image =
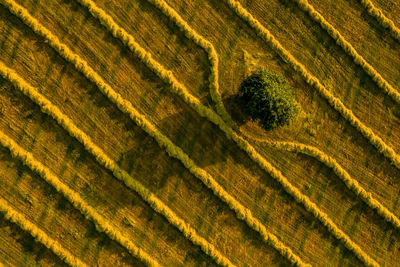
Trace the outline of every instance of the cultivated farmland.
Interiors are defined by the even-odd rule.
[[[0,0],[0,266],[289,266],[400,266],[400,5],[394,0],[268,0],[262,1],[236,0]],[[239,86],[244,78],[260,66],[283,75],[291,87],[300,113],[291,125],[267,131],[248,118],[237,100]]]

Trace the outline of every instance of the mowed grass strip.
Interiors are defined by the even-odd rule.
[[[43,124],[39,120],[40,108],[31,102],[29,98],[25,97],[16,88],[12,88],[4,91],[7,97],[7,90],[11,99],[3,98],[2,101],[10,111],[6,119],[2,120],[2,125],[14,138],[18,135],[18,131],[12,130],[23,126],[23,120],[29,120],[28,125],[22,130],[25,132],[22,144],[25,149],[30,149],[32,139],[36,140],[32,153],[48,165],[56,173],[63,178],[63,182],[83,197],[117,229],[121,229],[131,242],[135,242],[144,250],[149,251],[151,240],[157,234],[160,240],[156,245],[157,251],[152,252],[152,257],[156,257],[161,262],[166,265],[180,265],[185,258],[188,265],[205,264],[213,267],[213,261],[205,256],[200,249],[195,246],[167,221],[162,216],[157,214],[137,195],[129,190],[108,171],[104,170],[78,142],[67,134],[49,115]],[[83,244],[88,240],[87,247],[82,250],[81,257],[89,258],[88,252],[92,252],[92,242],[88,239],[84,239]],[[103,246],[95,246],[103,257],[99,260],[104,261],[104,249],[111,249]],[[38,126],[42,130],[38,136],[31,137]],[[131,255],[123,249],[120,253],[125,258]],[[14,115],[13,109],[11,102],[15,105],[18,112]],[[26,119],[27,112],[35,115]],[[108,262],[114,262],[113,258],[109,257]],[[139,263],[126,263],[131,266]],[[142,235],[145,240],[139,240]],[[103,243],[107,244],[106,239]]]
[[[373,17],[369,16],[365,8],[361,3],[366,1],[357,0],[353,1],[341,1],[336,9],[326,1],[316,1],[310,0],[309,3],[313,6],[313,11],[307,11],[309,14],[317,12],[331,25],[327,27],[322,27],[326,29],[331,28],[335,28],[339,35],[332,30],[327,30],[334,39],[335,37],[337,43],[344,48],[347,53],[351,54],[355,62],[360,65],[371,78],[385,91],[394,90],[397,94],[399,90],[398,82],[400,61],[400,42],[396,40],[389,34],[389,30],[377,23]],[[379,58],[375,51],[379,50]],[[354,25],[357,25],[357,30],[354,29]],[[317,19],[318,15],[312,15]],[[376,71],[378,75],[374,74]]]
[[[355,64],[353,58],[349,56],[321,26],[315,23],[308,14],[299,8],[297,4],[292,1],[277,1],[273,0],[268,7],[258,2],[254,2],[249,8],[251,14],[258,19],[261,25],[268,25],[268,29],[271,33],[292,56],[305,67],[308,72],[312,75],[334,96],[363,124],[368,128],[396,153],[400,153],[399,143],[400,139],[399,116],[400,106],[382,90],[375,83],[370,77],[359,65]],[[287,24],[291,24],[286,31],[279,30]],[[340,108],[330,103],[342,113]],[[279,21],[275,15],[279,14]],[[365,137],[366,132],[361,131]],[[379,144],[376,149],[380,150]],[[394,130],[389,132],[389,128]],[[349,120],[354,126],[353,121]]]
[[[271,247],[263,243],[257,232],[253,231],[243,222],[236,219],[234,212],[193,176],[178,161],[174,162],[158,145],[155,141],[138,127],[98,90],[69,64],[63,68],[65,62],[57,57],[42,57],[51,51],[46,45],[24,26],[20,30],[27,33],[13,67],[24,77],[35,83],[41,80],[42,72],[32,72],[35,62],[47,66],[53,60],[54,71],[40,90],[46,90],[46,96],[51,94],[51,99],[61,109],[77,121],[87,134],[96,138],[96,142],[106,149],[109,156],[118,160],[122,168],[138,179],[176,212],[182,218],[194,226],[198,223],[200,211],[206,210],[201,219],[205,222],[197,230],[221,251],[225,251],[236,263],[254,265],[261,262],[271,265],[288,262]],[[56,173],[62,173],[70,187],[85,196],[85,200],[90,201],[90,205],[100,210],[102,214],[135,237],[137,232],[150,239],[148,226],[142,227],[142,222],[151,211],[141,211],[136,203],[133,207],[128,199],[113,192],[129,192],[115,179],[89,156],[62,130],[57,130],[52,120],[46,120],[47,133],[40,134],[34,152],[36,157],[42,159]],[[207,265],[212,264],[212,260],[199,250],[195,252],[189,243],[170,245],[170,250],[162,241],[168,243],[171,238],[183,242],[180,233],[173,227],[164,226],[165,230],[156,243],[155,256],[163,258],[161,261],[176,265],[181,256],[185,257],[185,265],[207,259]],[[180,131],[178,138],[195,144],[196,136],[186,140],[181,128],[175,129]],[[24,121],[24,119],[9,118],[7,122],[13,126],[13,121]],[[36,51],[31,51],[29,43],[38,43]],[[161,216],[154,215],[150,216],[150,225]],[[210,199],[212,204],[208,208],[204,208],[204,201]],[[38,126],[29,124],[26,130],[31,135],[31,130]],[[65,159],[61,162],[56,155],[65,155]],[[74,164],[63,165],[63,161],[69,162],[70,157]],[[253,256],[244,252],[248,250],[254,251]],[[143,239],[143,247],[148,245],[147,239]],[[167,98],[162,98],[162,103],[171,101]],[[126,228],[126,224],[132,224],[135,228]],[[124,216],[133,223],[128,223],[124,220]],[[104,131],[103,125],[112,130]],[[149,106],[149,115],[154,107]],[[156,107],[159,100],[151,104]],[[146,93],[140,97],[145,99]],[[191,203],[198,203],[194,207]],[[138,106],[143,101],[138,101]]]
[[[396,216],[380,203],[372,197],[370,193],[364,190],[357,181],[350,177],[350,176],[335,160],[316,148],[302,144],[282,142],[264,141],[260,140],[271,146],[293,152],[299,152],[313,157],[320,161],[330,168],[332,168],[339,178],[347,185],[350,190],[354,191],[356,195],[362,198],[365,203],[375,210],[387,221],[393,224],[395,227],[400,228],[400,221]],[[215,77],[218,77],[218,56],[212,44],[199,35],[169,6],[163,1],[159,1],[149,0],[175,21],[180,28],[186,32],[189,38],[193,39],[196,43],[202,47],[208,52],[210,59],[209,59],[212,66],[212,72]],[[231,117],[226,111],[220,95],[218,81],[210,77],[210,83],[214,82],[213,88],[210,89],[215,91],[211,93],[211,94],[217,105],[217,111],[226,122],[230,125],[233,123]],[[315,10],[306,2],[296,2],[301,6],[305,6],[310,15],[315,17],[318,22],[326,25],[327,30],[334,33],[332,37],[351,46],[345,41],[335,29],[318,14],[314,15]],[[352,46],[349,50],[354,50]],[[359,57],[357,54],[355,57]]]
[[[263,39],[279,52],[280,56],[292,66],[296,71],[300,73],[305,80],[317,90],[320,94],[326,98],[331,105],[369,140],[378,150],[381,153],[390,159],[397,168],[400,168],[400,156],[378,136],[369,128],[362,123],[354,114],[351,110],[344,106],[342,102],[323,86],[319,80],[314,76],[284,48],[266,28],[241,6],[239,2],[235,1],[227,1],[228,4],[236,11],[238,15],[251,25]]]
[[[34,159],[30,153],[24,150],[11,140],[9,140],[9,143],[3,143],[3,145],[8,147],[13,152],[14,156],[19,157],[28,166],[33,170],[38,172],[48,183],[55,187],[57,191],[61,193],[78,209],[89,219],[94,221],[102,231],[104,231],[108,236],[127,248],[132,255],[142,260],[150,266],[158,266],[159,264],[153,260],[151,256],[146,253],[125,237],[123,233],[114,228],[111,224],[95,211],[92,207],[88,206],[80,196],[62,183],[53,173],[39,162]],[[39,94],[15,73],[9,69],[2,63],[0,63],[0,72],[3,77],[10,80],[14,85],[39,104],[46,113],[53,112],[51,103],[49,102]],[[64,123],[66,124],[70,123],[67,118],[62,118]],[[58,112],[60,110],[54,110]],[[50,114],[54,116],[54,113]]]
[[[122,264],[144,266],[139,260],[129,255],[125,248],[108,238],[106,234],[98,232],[94,223],[89,221],[65,199],[63,195],[59,193],[50,185],[37,174],[10,153],[9,149],[2,146],[2,158],[1,163],[2,180],[1,195],[17,211],[23,214],[30,221],[45,232],[51,238],[56,241],[73,255],[89,266],[106,263],[112,265],[119,262]],[[26,242],[27,250],[31,244],[32,240],[27,239]],[[20,260],[22,265],[23,259]]]
[[[265,139],[253,140],[253,138],[248,140],[268,159],[284,173],[290,181],[306,195],[324,211],[331,216],[334,221],[343,231],[349,235],[354,242],[358,243],[363,250],[372,256],[379,264],[383,263],[396,262],[399,256],[396,249],[392,249],[391,240],[399,240],[399,229],[379,214],[380,212],[373,208],[373,203],[365,204],[370,202],[370,199],[363,199],[356,190],[351,190],[335,168],[328,162],[323,163],[324,159],[320,161],[312,155],[307,155],[310,151],[299,152],[299,148],[295,148],[298,144],[289,144],[282,142],[276,144],[272,141],[268,143]],[[283,152],[286,150],[291,150],[294,152]],[[282,149],[283,144],[286,148]],[[378,201],[377,204],[382,205]],[[386,257],[390,257],[389,261]]]
[[[376,19],[384,28],[388,28],[396,39],[400,42],[400,30],[393,22],[393,21],[386,17],[381,10],[380,10],[376,7],[375,6],[372,1],[368,0],[360,0],[361,4],[365,7],[370,15],[376,18]]]
[[[370,192],[368,192],[355,180],[349,175],[347,171],[342,168],[336,161],[336,160],[315,147],[310,146],[299,143],[285,142],[280,142],[256,138],[245,136],[249,139],[258,143],[262,143],[268,146],[276,148],[282,150],[291,152],[300,153],[310,156],[314,158],[333,170],[338,177],[345,183],[348,188],[352,191],[359,197],[369,206],[373,209],[388,222],[400,230],[400,219],[378,201],[374,199]]]
[[[181,30],[185,32],[186,36],[193,41],[207,52],[209,61],[211,66],[211,73],[209,77],[210,89],[210,94],[216,106],[216,110],[219,114],[231,128],[237,129],[237,127],[226,110],[219,91],[219,73],[218,69],[219,63],[218,55],[213,45],[207,40],[197,33],[194,29],[190,27],[188,23],[181,18],[179,14],[164,1],[160,0],[149,0],[152,4],[159,8],[162,12],[176,23]]]
[[[56,241],[51,238],[43,231],[33,224],[28,220],[20,213],[15,211],[4,199],[0,199],[0,210],[4,213],[4,217],[8,220],[16,224],[24,230],[30,233],[36,240],[44,245],[50,249],[64,261],[68,264],[72,266],[88,266],[82,262],[66,250]],[[4,146],[8,146],[8,141],[6,136],[0,133],[0,141]]]
[[[15,224],[5,219],[4,215],[0,215],[0,240],[1,244],[8,244],[5,246],[0,246],[0,266],[15,266],[19,265],[32,266],[38,265],[43,266],[69,266],[63,262],[60,258],[49,249],[40,243],[35,241],[35,240],[31,235],[20,228]]]
[[[397,27],[399,27],[400,25],[400,21],[398,15],[400,12],[400,5],[397,1],[373,0],[373,4],[385,14],[388,18],[392,20]]]
[[[119,38],[151,68],[155,72],[159,75],[176,90],[178,94],[184,97],[186,102],[196,109],[198,113],[212,121],[222,129],[226,134],[228,138],[232,138],[253,160],[280,182],[283,186],[296,200],[304,205],[306,209],[316,216],[339,240],[343,240],[346,247],[353,251],[359,258],[367,264],[377,266],[378,264],[357,245],[330,220],[326,214],[320,211],[316,205],[309,200],[306,196],[302,195],[298,189],[293,187],[282,174],[260,156],[249,143],[234,133],[232,129],[228,127],[218,115],[214,113],[204,106],[198,103],[174,77],[171,72],[166,71],[155,61],[134,41],[133,37],[129,35],[112,20],[104,11],[99,8],[90,0],[86,1],[82,0],[80,3],[84,4],[95,17],[99,18],[100,22],[110,30],[116,38]],[[153,132],[153,136],[162,146],[166,148],[170,155],[181,160],[184,165],[196,176],[200,179],[218,195],[230,204],[231,208],[235,210],[240,219],[245,219],[248,224],[257,229],[263,229],[258,220],[252,217],[251,211],[245,208],[231,196],[203,170],[198,168],[194,163],[181,149],[176,147],[170,140],[153,128],[154,126],[149,125],[145,127]],[[285,247],[277,240],[272,240],[274,246],[291,260],[299,264],[303,264],[299,258],[293,254],[289,248]],[[275,236],[267,238],[262,234],[267,241]],[[136,110],[132,109],[132,113]]]
[[[320,24],[322,28],[328,32],[335,40],[337,44],[343,48],[345,52],[349,54],[353,58],[355,63],[361,66],[365,71],[377,84],[380,87],[390,96],[395,100],[397,104],[400,104],[400,93],[396,90],[376,71],[374,67],[369,64],[354,48],[339,32],[318,12],[315,9],[307,0],[295,0],[295,1],[303,11],[307,12],[313,20]]]
[[[243,61],[243,50],[247,51],[257,65],[266,66],[285,75],[295,92],[297,102],[301,104],[303,111],[292,126],[269,132],[262,131],[255,123],[245,123],[240,127],[260,137],[275,140],[298,142],[317,147],[332,157],[355,179],[378,200],[399,217],[399,210],[394,196],[399,184],[395,178],[400,175],[400,171],[387,159],[381,154],[377,152],[375,147],[339,113],[314,89],[296,72],[288,64],[284,62],[276,51],[266,46],[262,38],[257,37],[254,30],[245,24],[226,4],[209,1],[204,1],[200,6],[190,5],[183,5],[177,1],[167,1],[177,10],[186,10],[180,14],[183,18],[193,17],[192,27],[205,36],[210,32],[225,33],[209,35],[221,58],[226,58],[220,62],[225,71],[220,71],[221,89],[229,97],[224,99],[225,104],[233,116],[240,119],[237,113],[238,106],[232,105],[229,99],[233,99],[246,72]],[[222,171],[227,164],[219,154],[219,142],[213,142],[212,151],[199,145],[200,152],[196,154],[190,154],[192,158],[200,162],[204,161],[205,154],[213,155],[216,159],[207,161],[206,169],[214,167]],[[278,168],[288,160],[284,157],[276,157],[267,147],[254,144],[261,153],[273,161]],[[293,169],[296,173],[287,173],[291,178],[296,176],[301,180],[310,175],[301,168],[301,163],[291,162],[298,167]],[[229,181],[236,181],[235,176],[239,175],[241,169],[230,165],[229,168],[234,169],[237,174],[225,180]],[[190,125],[186,133],[190,135],[195,127]],[[224,21],[224,18],[229,18],[229,26],[225,23],[214,23]],[[204,137],[200,143],[205,144],[208,138]],[[298,9],[297,5],[293,3],[293,9]],[[240,37],[240,42],[236,43],[236,38]],[[228,186],[236,182],[226,182]],[[212,21],[208,20],[210,17],[216,18]],[[334,41],[330,36],[326,34],[333,43]],[[237,43],[234,47],[228,44]],[[230,152],[238,155],[238,151]],[[319,26],[313,21],[312,25]],[[242,164],[243,159],[239,159]],[[212,162],[213,166],[209,166]]]
[[[262,224],[252,217],[251,212],[243,207],[215,182],[212,177],[196,166],[184,152],[173,144],[170,140],[157,131],[155,127],[147,121],[143,115],[139,114],[130,102],[123,99],[110,87],[104,82],[100,76],[96,73],[83,61],[75,54],[65,46],[58,41],[58,38],[53,35],[28,14],[26,10],[19,6],[13,1],[6,2],[14,14],[18,15],[39,34],[43,35],[56,50],[60,52],[68,61],[75,63],[76,68],[83,73],[98,86],[100,90],[112,100],[121,110],[130,114],[131,118],[149,134],[159,142],[160,146],[165,147],[170,155],[179,159],[195,176],[199,178],[219,196],[231,206],[237,213],[239,219],[244,219],[254,230],[259,231],[265,240],[293,262],[303,265],[305,264],[295,255],[273,235],[267,232]],[[203,239],[198,236],[198,243],[204,251],[219,262],[225,265],[228,261],[211,245]],[[132,184],[132,180],[128,182],[129,175],[117,167],[113,161],[104,157],[101,161],[107,167],[112,166],[112,171],[129,186],[137,186],[137,184]],[[147,197],[149,192],[141,188],[137,193],[146,193]],[[174,215],[172,211],[165,207],[162,210],[168,213]],[[91,2],[87,2],[90,6],[89,11],[96,6]],[[118,31],[114,28],[116,36],[122,33],[122,28]],[[170,220],[179,220],[174,216],[166,216]],[[96,9],[94,15],[103,14],[97,12],[104,12]],[[185,225],[184,227],[180,227],[183,231],[189,228]],[[100,157],[97,149],[95,156]],[[184,224],[182,222],[177,226],[184,225]],[[105,17],[110,21],[111,17]],[[173,77],[169,71],[169,77]],[[190,236],[195,235],[192,232]],[[149,198],[154,201],[158,200]],[[142,50],[141,53],[146,53]]]
[[[72,121],[67,117],[55,106],[40,94],[13,71],[9,69],[1,63],[0,68],[1,73],[5,78],[9,79],[12,83],[41,107],[43,111],[51,116],[67,130],[69,134],[81,142],[85,147],[101,164],[112,172],[119,179],[135,191],[152,206],[154,210],[162,214],[187,237],[197,245],[199,245],[202,249],[219,263],[225,266],[230,266],[234,265],[203,238],[197,234],[193,228],[180,218],[162,202],[150,192],[139,182],[135,180],[127,173],[123,170],[98,147],[94,144],[88,136],[74,125]],[[46,179],[54,180],[53,184],[59,191],[63,192],[70,201],[77,207],[81,207],[84,214],[95,221],[101,229],[126,247],[135,256],[152,266],[156,266],[159,264],[153,260],[152,257],[131,242],[120,232],[113,227],[90,207],[74,192],[60,183],[56,184],[57,178],[46,169],[48,178]]]

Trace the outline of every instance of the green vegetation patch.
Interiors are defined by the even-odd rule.
[[[270,130],[290,124],[296,117],[300,110],[299,105],[295,102],[292,90],[287,81],[283,76],[275,72],[264,69],[258,69],[244,80],[241,84],[239,90],[240,94],[239,99],[245,110],[251,117],[253,119],[259,122],[265,129]]]

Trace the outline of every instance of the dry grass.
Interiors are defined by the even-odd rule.
[[[251,225],[249,214],[302,261],[318,265],[348,266],[361,264],[352,250],[366,263],[369,257],[378,263],[397,264],[400,235],[396,227],[386,221],[370,206],[377,201],[398,217],[397,192],[400,171],[386,158],[353,126],[307,83],[250,27],[222,1],[164,1],[177,12],[175,17],[167,16],[152,1],[95,1],[96,5],[105,10],[144,50],[133,54],[123,43],[131,44],[118,30],[113,35],[77,1],[55,1],[18,0],[35,18],[55,35],[96,73],[80,72],[81,64],[65,61],[54,43],[50,45],[0,5],[0,31],[3,37],[0,41],[0,60],[35,88],[66,116],[123,172],[137,180],[233,264],[241,266],[277,265],[290,263],[273,247],[264,243],[259,233],[237,218],[231,207]],[[119,181],[80,143],[70,135],[71,131],[43,113],[32,101],[15,91],[8,81],[2,80],[0,103],[7,116],[1,116],[0,129],[61,179],[116,228],[162,265],[213,265],[219,259],[210,257],[187,237],[132,190]],[[389,98],[320,26],[291,1],[270,1],[268,10],[256,1],[242,1],[245,6],[307,70],[368,127],[396,152],[400,151],[398,144],[397,104]],[[242,115],[232,99],[248,68],[244,59],[245,54],[256,65],[265,65],[284,74],[295,89],[296,99],[302,107],[302,113],[293,126],[270,133],[264,131],[251,122],[242,124]],[[259,154],[255,153],[211,109],[219,90],[227,110],[243,130],[266,140],[298,142],[317,148],[337,163],[353,179],[373,197],[359,197],[345,185],[338,169],[321,159],[279,150],[261,143],[249,141]],[[336,17],[315,4],[316,8],[357,51],[394,87],[394,69],[373,57],[373,48],[360,45],[336,21]],[[139,264],[122,247],[110,240],[108,246],[98,252],[89,244],[87,251],[89,265],[101,262],[108,256],[114,263]],[[60,243],[58,233],[87,222],[72,206],[68,209],[81,219],[45,232]],[[67,239],[61,242],[73,254],[78,255],[85,243],[83,237],[77,240]],[[30,208],[40,210],[52,199],[34,191],[33,198],[46,200]],[[104,96],[98,87],[109,96],[107,86],[121,96],[123,105]],[[317,217],[323,213],[331,219],[329,232]],[[148,54],[160,65],[155,68],[139,53]],[[376,35],[377,47],[391,34]],[[398,51],[389,47],[383,52],[388,57]],[[130,104],[133,108],[128,115],[120,111]],[[244,206],[244,214],[238,209],[225,203]],[[4,173],[17,172],[18,168],[8,167]],[[337,240],[342,234],[348,237],[344,243]],[[360,19],[358,13],[350,13],[351,18]],[[179,26],[178,15],[187,25]],[[206,187],[200,180],[211,186],[214,192]],[[188,34],[189,30],[195,31],[199,36]],[[13,200],[11,192],[4,198]],[[28,192],[22,188],[13,192]],[[31,181],[40,180],[36,175]],[[15,209],[19,202],[13,201]]]

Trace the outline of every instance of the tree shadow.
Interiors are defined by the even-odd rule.
[[[251,116],[247,111],[246,113],[245,107],[240,98],[240,94],[235,94],[227,97],[223,99],[224,106],[228,113],[234,121],[235,122],[240,126],[251,120]]]

